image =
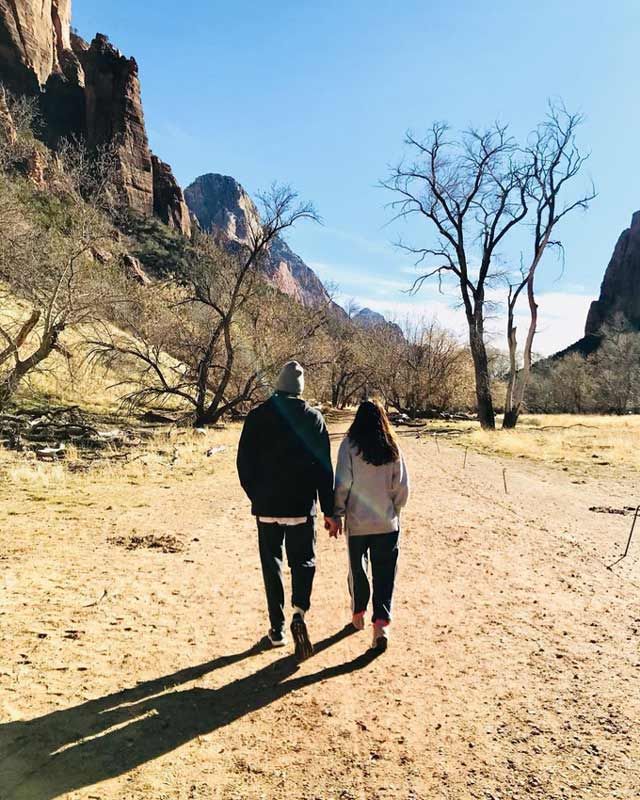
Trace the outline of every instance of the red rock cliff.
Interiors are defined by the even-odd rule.
[[[71,51],[70,34],[71,0],[0,0],[0,72],[5,82],[12,91],[31,93],[44,86],[51,74],[62,71],[66,56]]]
[[[124,57],[104,35],[98,34],[90,45],[71,33],[71,0],[0,0],[0,79],[13,93],[33,95],[39,98],[45,123],[43,139],[54,148],[62,138],[73,136],[84,138],[90,147],[113,142],[116,148],[123,190],[131,210],[146,215],[157,214],[163,221],[187,234],[190,227],[189,215],[181,192],[167,164],[155,176],[145,126],[136,59]]]

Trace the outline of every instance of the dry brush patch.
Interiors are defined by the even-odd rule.
[[[418,433],[409,429],[406,436],[431,434],[454,444],[489,455],[529,460],[580,472],[618,473],[622,474],[640,471],[640,451],[637,445],[640,435],[640,415],[609,416],[589,415],[523,415],[518,428],[513,430],[482,431],[476,422],[429,421]]]

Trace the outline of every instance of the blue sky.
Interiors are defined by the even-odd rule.
[[[376,184],[402,155],[404,130],[423,131],[435,120],[446,120],[455,128],[509,121],[514,134],[522,136],[544,117],[547,99],[561,97],[569,108],[587,116],[580,133],[580,145],[592,154],[584,176],[595,181],[598,195],[587,214],[577,214],[559,232],[567,253],[564,270],[551,258],[543,266],[539,282],[542,321],[537,348],[546,353],[570,343],[581,334],[589,300],[595,297],[616,239],[640,204],[638,157],[640,150],[640,105],[637,101],[637,61],[640,2],[619,0],[605,4],[591,0],[538,0],[534,3],[409,0],[248,1],[240,4],[210,0],[154,0],[153,5],[129,0],[74,0],[73,22],[85,39],[104,32],[127,55],[135,55],[140,67],[146,121],[153,151],[170,163],[183,186],[205,171],[234,175],[252,194],[276,181],[289,183],[318,207],[324,226],[303,225],[289,235],[290,244],[324,279],[339,284],[340,295],[400,317],[425,314],[462,333],[465,327],[451,297],[439,295],[436,285],[413,298],[403,293],[413,278],[411,261],[391,245],[400,231],[397,225],[389,225],[388,195]],[[427,229],[416,229],[421,242],[431,234]]]

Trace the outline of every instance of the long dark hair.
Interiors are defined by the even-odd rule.
[[[379,401],[373,399],[363,401],[358,408],[355,418],[347,433],[349,440],[358,450],[365,462],[377,466],[397,461],[400,456],[398,444],[383,406]]]

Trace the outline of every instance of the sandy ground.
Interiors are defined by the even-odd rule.
[[[0,488],[0,797],[4,800],[171,798],[190,799],[411,800],[635,798],[640,796],[640,532],[631,555],[611,572],[604,567],[622,551],[631,517],[589,512],[590,505],[624,506],[639,502],[637,481],[596,477],[471,453],[463,470],[463,450],[409,435],[402,439],[413,480],[413,498],[405,516],[392,642],[388,653],[375,659],[368,654],[369,632],[349,635],[343,627],[349,616],[344,542],[333,542],[320,532],[318,572],[309,624],[319,652],[298,668],[288,651],[254,648],[267,627],[254,526],[234,472],[236,431],[210,435],[185,462],[60,479],[52,487],[5,477]],[[121,546],[131,536],[175,536],[178,552]],[[226,435],[227,451],[207,458],[204,450]],[[503,489],[502,466],[507,466],[508,495]]]

